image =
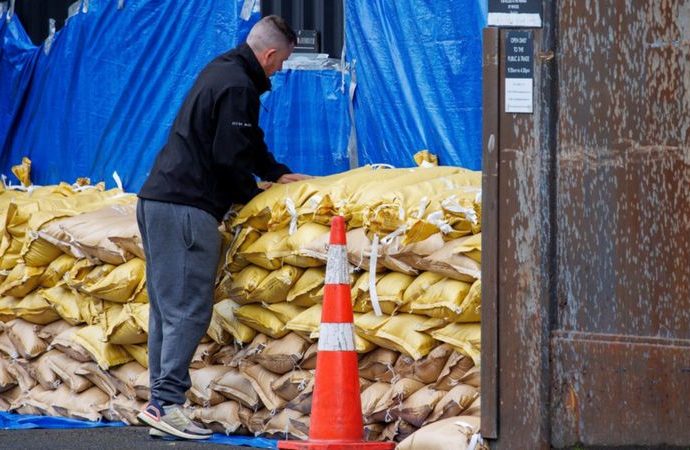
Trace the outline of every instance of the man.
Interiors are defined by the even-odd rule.
[[[157,157],[149,176],[139,194],[137,217],[146,257],[147,286],[150,303],[149,335],[148,342],[151,400],[138,415],[139,420],[152,427],[151,434],[160,436],[164,433],[185,439],[206,439],[212,433],[186,418],[181,409],[187,391],[191,385],[188,368],[195,349],[208,328],[212,312],[214,281],[222,241],[217,227],[232,203],[247,203],[258,191],[255,175],[270,182],[285,183],[308,178],[304,175],[293,174],[285,165],[278,163],[267,149],[259,125],[259,96],[270,88],[269,76],[279,70],[294,48],[296,37],[286,22],[275,15],[262,18],[252,29],[245,43],[213,60],[199,75],[181,107],[166,144]]]

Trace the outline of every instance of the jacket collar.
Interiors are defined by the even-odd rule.
[[[245,42],[236,48],[235,51],[237,55],[247,70],[247,73],[254,84],[259,94],[260,95],[271,89],[271,82],[267,77],[262,67],[254,54],[253,50]]]

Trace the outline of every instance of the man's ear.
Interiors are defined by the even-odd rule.
[[[268,62],[268,61],[273,55],[277,53],[277,49],[273,48],[268,48],[270,49],[265,50],[264,55],[265,61]]]

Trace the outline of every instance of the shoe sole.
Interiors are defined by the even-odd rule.
[[[178,439],[174,436],[170,435],[155,428],[150,427],[149,430],[149,436],[154,438],[169,439],[171,440]]]
[[[161,421],[150,415],[145,412],[141,412],[137,415],[137,419],[142,423],[167,434],[184,439],[195,440],[204,440],[209,439],[212,435],[199,435],[187,433],[183,431],[178,430],[164,422]]]

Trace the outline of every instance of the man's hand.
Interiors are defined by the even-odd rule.
[[[290,174],[285,174],[280,177],[277,181],[277,183],[285,184],[288,183],[314,178],[314,177],[308,175],[302,174],[292,173],[288,173]]]

